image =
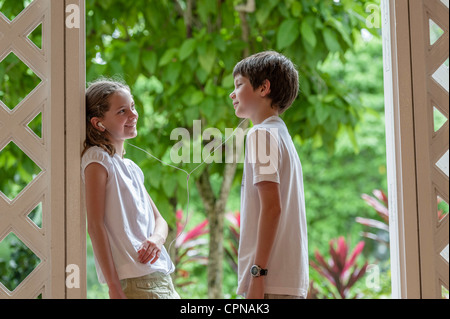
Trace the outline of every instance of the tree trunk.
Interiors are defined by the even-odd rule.
[[[212,190],[209,177],[208,169],[206,168],[200,177],[196,182],[208,218],[210,231],[208,265],[208,297],[211,299],[218,299],[222,298],[223,261],[224,255],[223,243],[224,225],[224,218],[227,201],[236,170],[238,161],[241,155],[245,143],[242,140],[241,143],[233,143],[233,149],[234,159],[232,163],[226,163],[223,172],[223,179],[219,196],[217,199]],[[242,39],[248,43],[249,32],[249,28],[246,17],[246,12],[254,12],[255,8],[254,0],[249,0],[245,6],[238,6],[234,8],[239,12],[242,25]],[[247,57],[250,51],[248,47],[244,49],[243,56]],[[248,120],[240,127],[245,131],[248,127]]]
[[[208,168],[205,169],[197,181],[197,186],[205,208],[209,223],[209,245],[208,268],[208,297],[211,299],[218,299],[222,298],[223,265],[224,253],[223,245],[224,233],[224,218],[227,201],[237,167],[238,160],[241,156],[242,151],[244,144],[242,140],[239,144],[233,142],[233,149],[234,159],[232,163],[226,163],[223,172],[223,179],[220,192],[218,198],[214,195],[210,182]],[[248,126],[248,121],[240,127],[245,131]]]

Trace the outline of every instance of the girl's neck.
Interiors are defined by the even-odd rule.
[[[115,153],[121,158],[123,158],[124,150],[124,143],[123,141],[118,143],[113,143],[113,144],[115,148]]]

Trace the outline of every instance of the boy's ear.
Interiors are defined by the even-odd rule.
[[[271,85],[269,80],[267,78],[262,84],[259,89],[261,97],[264,97],[271,93]]]

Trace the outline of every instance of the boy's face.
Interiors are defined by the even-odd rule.
[[[247,77],[246,77],[239,74],[234,78],[235,90],[229,95],[232,100],[235,111],[236,116],[240,118],[248,118],[252,119],[258,106],[261,101],[261,96],[258,91],[254,89]]]

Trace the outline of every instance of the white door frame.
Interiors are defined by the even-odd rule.
[[[429,79],[431,70],[425,70],[425,65],[430,65],[432,57],[427,53],[428,43],[428,20],[424,13],[425,4],[420,0],[382,0],[382,18],[384,71],[387,161],[388,172],[392,298],[441,298],[441,285],[448,287],[448,263],[440,254],[442,249],[448,242],[448,215],[441,224],[437,219],[436,189],[448,203],[448,178],[434,167],[436,156],[448,149],[448,122],[444,125],[443,132],[447,132],[446,141],[441,131],[438,143],[434,143],[432,113],[428,98],[431,93]],[[426,5],[445,13],[445,8],[440,0],[426,0]],[[448,91],[445,99],[438,98],[448,117]],[[446,53],[441,41],[439,51],[439,59]],[[448,21],[445,41],[447,41],[448,57]],[[436,64],[436,56],[432,63]],[[445,94],[440,91],[441,96]]]

